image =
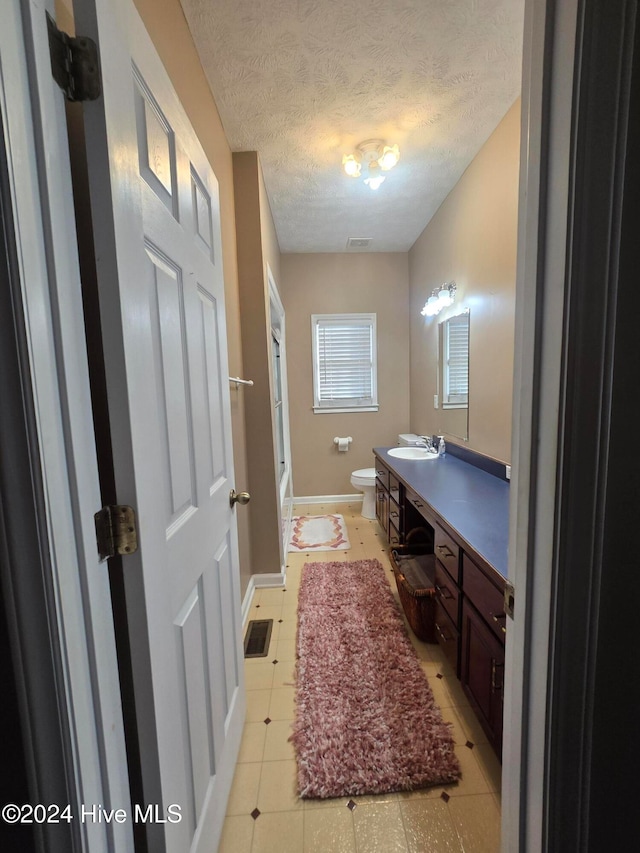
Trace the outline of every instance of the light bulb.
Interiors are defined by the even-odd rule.
[[[381,169],[387,171],[393,168],[399,162],[399,149],[397,143],[393,146],[385,146],[382,155],[378,161]]]
[[[453,298],[449,289],[445,286],[443,286],[438,295],[438,300],[442,308],[450,306],[453,302]]]
[[[364,182],[366,184],[373,190],[377,190],[380,186],[385,180],[385,176],[379,175],[378,176],[366,178]]]
[[[351,154],[349,155],[344,155],[342,159],[342,164],[346,174],[351,177],[359,177],[361,173],[361,163],[357,160],[355,155]]]
[[[438,302],[438,298],[432,294],[428,299],[423,308],[421,313],[425,316],[435,316],[439,312],[440,308]]]

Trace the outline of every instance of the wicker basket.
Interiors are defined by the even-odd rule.
[[[417,637],[426,642],[436,642],[435,631],[435,591],[434,580],[435,556],[431,553],[423,553],[429,547],[428,543],[412,543],[408,540],[423,538],[412,531],[407,537],[407,544],[392,549],[390,556],[400,600],[410,626]]]

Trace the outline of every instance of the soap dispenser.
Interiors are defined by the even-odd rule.
[[[438,450],[438,454],[439,458],[444,456],[446,452],[446,448],[445,441],[443,436],[439,436]]]

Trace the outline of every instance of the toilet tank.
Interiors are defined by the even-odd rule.
[[[416,434],[398,434],[398,446],[412,446],[416,444],[421,441],[420,437]]]

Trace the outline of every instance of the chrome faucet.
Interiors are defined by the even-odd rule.
[[[421,435],[416,443],[416,446],[424,446],[428,452],[437,453],[437,449],[434,445],[432,438],[429,436],[423,436]]]

